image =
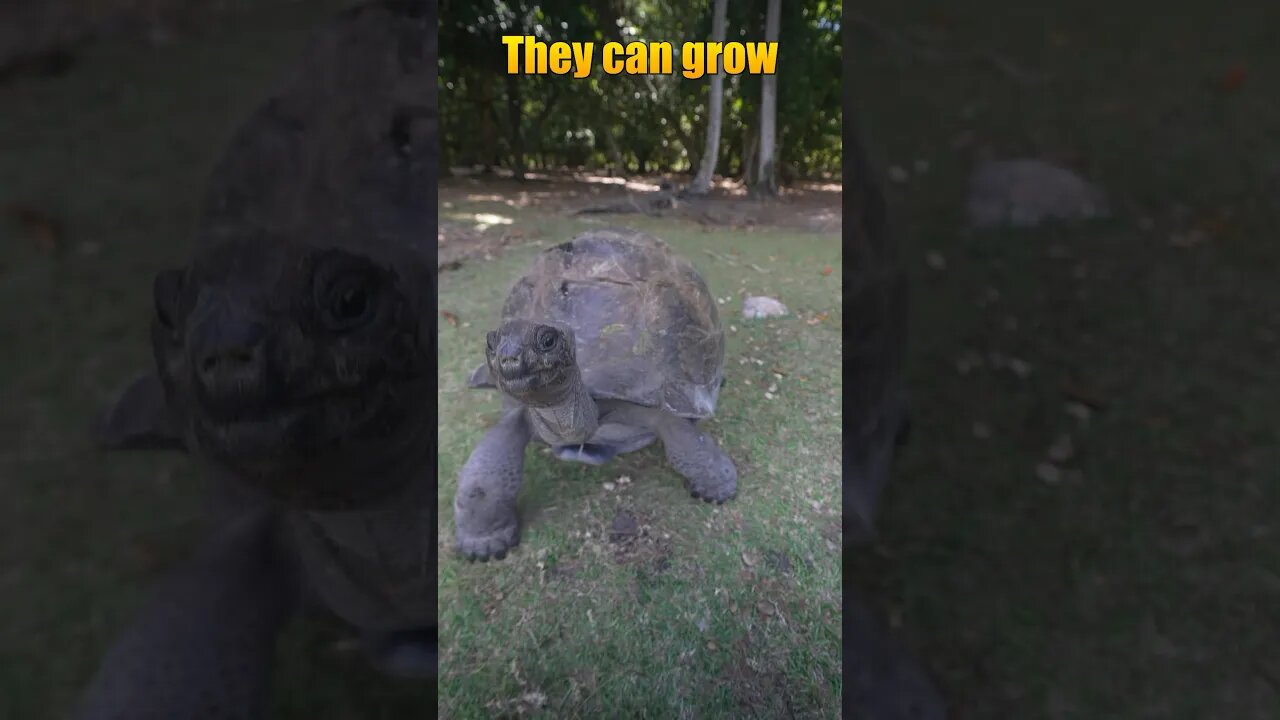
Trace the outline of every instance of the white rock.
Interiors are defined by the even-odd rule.
[[[749,319],[786,316],[790,311],[779,300],[765,296],[748,296],[743,300],[742,313],[743,317]]]
[[[971,176],[967,209],[971,225],[980,228],[992,228],[1000,226],[1034,227],[1049,219],[1074,221],[1103,217],[1109,214],[1108,202],[1102,190],[1067,170],[1033,158],[1007,161],[995,161],[980,164]]]
[[[1082,403],[1074,402],[1067,402],[1064,407],[1065,411],[1079,422],[1083,424],[1090,420],[1092,412],[1088,406]]]
[[[1047,484],[1056,484],[1060,482],[1062,478],[1062,472],[1057,466],[1047,462],[1041,462],[1036,467],[1036,476],[1043,482]]]

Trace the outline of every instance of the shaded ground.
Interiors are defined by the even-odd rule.
[[[718,180],[711,193],[702,197],[682,197],[677,191],[691,179],[684,176],[642,176],[614,177],[584,172],[531,173],[523,182],[506,177],[459,171],[440,183],[441,214],[439,264],[443,270],[453,269],[467,259],[500,253],[502,248],[527,240],[521,228],[510,227],[510,212],[521,209],[536,210],[543,213],[570,216],[587,209],[620,208],[626,212],[612,212],[601,215],[623,222],[636,215],[678,218],[706,227],[750,231],[769,227],[816,233],[839,233],[841,220],[840,185],[833,182],[805,182],[784,190],[777,199],[756,199],[748,197],[744,187],[732,180]]]
[[[152,47],[128,40],[106,40],[87,47],[83,61],[56,79],[22,79],[0,86],[0,331],[7,345],[0,363],[0,585],[0,718],[65,717],[107,646],[133,615],[148,585],[187,555],[205,528],[203,472],[183,458],[163,455],[99,455],[88,445],[88,422],[126,378],[151,362],[146,335],[153,273],[184,260],[204,180],[233,128],[260,99],[276,67],[293,59],[312,24],[327,14],[324,5],[264,1],[251,13],[219,13],[174,44]],[[314,615],[292,625],[280,649],[274,718],[396,718],[421,716],[434,706],[434,686],[393,682],[370,671],[341,634]]]
[[[502,214],[504,233],[519,233],[520,241],[485,259],[481,255],[440,276],[439,397],[441,716],[456,719],[500,716],[717,718],[833,717],[840,698],[839,450],[841,289],[839,235],[782,228],[723,229],[680,218],[578,216],[505,202],[507,196],[487,194],[440,210],[446,222]],[[521,546],[503,561],[469,565],[454,553],[452,503],[458,471],[480,437],[498,419],[498,395],[465,388],[467,375],[483,358],[484,333],[495,325],[507,290],[534,253],[590,227],[621,222],[661,236],[699,268],[716,297],[727,332],[727,378],[716,416],[705,425],[739,465],[739,498],[718,507],[692,500],[656,445],[598,468],[558,461],[530,446],[520,504],[524,529]],[[743,321],[739,310],[745,293],[779,296],[795,314],[767,321]]]
[[[1271,87],[1280,73],[1275,8],[1156,3],[1057,3],[1050,8],[987,0],[961,8],[882,2],[859,5],[858,11],[925,48],[989,50],[1051,79],[1042,84],[1018,82],[984,62],[943,62],[860,31],[856,81],[869,143],[884,166],[904,170],[889,188],[894,221],[905,244],[914,287],[909,373],[915,396],[914,434],[887,494],[881,543],[847,569],[846,579],[867,588],[935,671],[961,718],[1274,718],[1280,705],[1280,659],[1271,640],[1280,632],[1280,565],[1275,508],[1280,507],[1280,390],[1274,364],[1280,345],[1277,224],[1280,110]],[[1117,216],[1102,224],[1024,232],[969,233],[962,229],[965,179],[977,158],[1036,154],[1077,169],[1110,191]],[[1052,455],[1063,457],[1059,474],[1036,469]]]

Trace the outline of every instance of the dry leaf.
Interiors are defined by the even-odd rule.
[[[822,276],[826,276],[830,275],[833,271],[832,265],[825,265],[822,271]]]
[[[442,317],[448,321],[452,326],[457,327],[458,325],[458,317],[454,313],[447,311],[441,311],[440,313]]]
[[[16,204],[10,207],[10,214],[14,220],[22,226],[45,252],[54,253],[61,249],[62,242],[62,230],[57,220],[39,210],[25,205]]]
[[[1238,65],[1229,69],[1222,78],[1221,83],[1222,89],[1227,92],[1234,92],[1241,86],[1247,77],[1248,71],[1244,66]]]

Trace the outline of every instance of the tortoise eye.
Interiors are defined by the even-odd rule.
[[[548,329],[543,329],[538,336],[538,343],[541,350],[548,351],[554,348],[556,344],[558,335],[555,331]]]

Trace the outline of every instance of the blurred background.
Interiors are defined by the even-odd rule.
[[[90,446],[90,422],[133,373],[151,364],[147,326],[151,315],[151,282],[156,271],[185,262],[206,177],[234,129],[264,97],[314,28],[347,3],[274,0],[207,2],[113,2],[109,0],[55,0],[48,2],[7,2],[0,6],[0,338],[0,558],[0,718],[65,718],[110,643],[132,617],[149,586],[187,557],[206,529],[205,472],[175,453],[101,455]],[[373,672],[346,633],[317,613],[291,626],[279,649],[274,715],[281,718],[368,718],[417,716],[434,704],[434,686],[394,683]]]
[[[1280,390],[1274,363],[1280,347],[1280,110],[1275,91],[1280,74],[1280,14],[1275,4],[1053,2],[1034,4],[984,0],[961,4],[867,0],[849,9],[854,74],[848,78],[868,144],[885,180],[891,219],[913,285],[907,371],[913,394],[914,430],[886,494],[880,540],[845,579],[865,589],[935,675],[958,718],[1272,718],[1280,711],[1280,658],[1271,639],[1280,631],[1280,561],[1275,508],[1280,507]]]

